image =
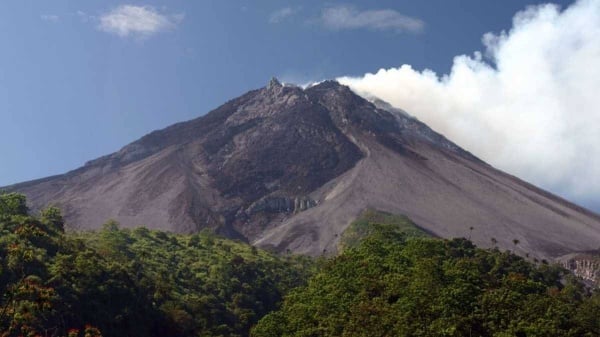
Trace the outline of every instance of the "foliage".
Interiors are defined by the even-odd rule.
[[[0,336],[57,336],[80,337],[121,336],[249,336],[261,337],[306,336],[600,336],[600,293],[593,294],[558,267],[545,264],[537,266],[508,252],[478,249],[466,239],[442,240],[427,237],[406,218],[370,211],[352,225],[343,238],[345,247],[342,254],[323,263],[303,257],[279,256],[206,232],[189,235],[179,235],[143,228],[121,229],[116,221],[109,221],[97,232],[64,233],[64,220],[57,208],[48,208],[36,216],[30,215],[24,197],[18,194],[0,194]]]
[[[286,296],[282,308],[264,317],[252,331],[252,337],[295,336],[299,337],[340,336],[594,336],[600,335],[600,310],[599,293],[589,297],[586,289],[570,277],[564,280],[566,270],[546,265],[536,266],[509,252],[479,249],[466,239],[442,240],[430,238],[410,238],[388,226],[375,226],[370,235],[354,248],[347,249],[339,256],[334,258],[304,286],[296,289]]]
[[[251,326],[267,313],[277,308],[283,294],[301,283],[313,269],[313,263],[308,258],[276,256],[245,244],[217,237],[207,232],[190,235],[179,235],[139,228],[134,230],[120,229],[118,223],[110,220],[99,232],[64,233],[64,222],[58,209],[50,208],[41,212],[39,217],[29,216],[24,197],[16,193],[0,196],[0,336],[153,336],[246,336]]]
[[[384,231],[399,233],[403,233],[408,237],[426,237],[430,235],[421,229],[406,216],[397,215],[371,209],[367,209],[354,221],[350,225],[343,233],[340,238],[338,245],[339,251],[355,247],[365,238],[374,234]]]

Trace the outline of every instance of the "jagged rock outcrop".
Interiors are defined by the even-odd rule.
[[[441,237],[470,236],[477,245],[490,246],[492,237],[500,248],[514,249],[513,240],[519,239],[518,252],[540,258],[552,258],[573,252],[594,249],[600,241],[600,216],[493,168],[404,112],[378,101],[374,104],[334,81],[327,81],[305,88],[282,84],[273,78],[266,87],[248,92],[201,117],[152,132],[115,153],[90,161],[80,168],[65,174],[11,186],[7,189],[26,193],[34,210],[52,203],[64,209],[68,224],[81,228],[97,228],[111,217],[127,227],[142,225],[178,232],[191,232],[206,228],[265,247],[315,255],[334,251],[340,234],[364,209],[371,208],[395,214],[404,214],[428,232]]]
[[[272,77],[267,87],[268,90],[272,90],[276,88],[280,88],[283,86],[279,80],[277,78],[273,77]]]
[[[597,252],[577,253],[569,254],[559,258],[557,260],[564,268],[570,270],[575,275],[592,284],[596,285],[600,285],[600,252],[596,251]]]
[[[255,202],[246,210],[246,214],[252,215],[260,212],[275,213],[283,213],[294,214],[308,209],[317,205],[317,202],[307,197],[296,197],[294,198],[286,197],[268,196]]]

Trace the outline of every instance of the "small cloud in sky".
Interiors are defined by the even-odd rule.
[[[75,14],[82,22],[86,23],[95,19],[96,18],[92,15],[90,15],[85,12],[81,10],[77,10]]]
[[[43,14],[39,17],[44,21],[54,23],[58,22],[60,18],[59,17],[58,15],[50,14]]]
[[[320,20],[321,24],[329,29],[336,30],[364,29],[382,31],[407,32],[421,32],[424,28],[425,24],[422,20],[413,17],[407,16],[395,10],[389,9],[365,10],[362,11],[351,5],[337,5],[339,6],[327,7],[322,10]]]
[[[269,22],[274,24],[279,23],[283,21],[296,13],[298,10],[297,8],[287,7],[274,11],[269,17]]]
[[[103,31],[108,33],[115,34],[121,37],[135,36],[138,37],[148,37],[160,32],[172,30],[183,20],[184,14],[167,14],[162,12],[151,6],[121,5],[99,17],[99,23],[98,28]]]

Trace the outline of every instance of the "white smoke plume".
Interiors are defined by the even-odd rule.
[[[338,81],[349,86],[360,95],[378,97],[408,112],[458,144],[493,165],[526,180],[588,206],[599,208],[600,204],[600,0],[582,0],[563,10],[552,4],[530,7],[516,14],[510,31],[497,34],[488,33],[483,36],[484,51],[455,57],[450,74],[439,76],[431,70],[418,71],[406,65],[358,77],[341,77]]]

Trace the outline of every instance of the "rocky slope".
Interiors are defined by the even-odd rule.
[[[334,251],[340,235],[352,220],[367,208],[408,216],[424,229],[441,237],[470,236],[478,245],[489,246],[496,240],[498,246],[542,258],[552,258],[574,252],[595,249],[600,241],[600,219],[597,215],[493,168],[402,111],[386,106],[384,102],[370,102],[356,95],[348,88],[331,80],[305,89],[293,86],[283,86],[274,78],[267,87],[251,91],[196,119],[153,132],[115,153],[89,162],[81,168],[62,175],[15,185],[8,188],[26,194],[35,209],[53,203],[63,208],[70,223],[86,228],[97,228],[110,217],[129,227],[140,225],[180,232],[192,232],[204,228],[211,228],[230,237],[243,239],[260,246],[315,255]]]
[[[571,253],[557,259],[558,261],[564,268],[569,270],[581,278],[589,284],[597,286],[600,285],[600,251],[591,251],[589,252]]]

